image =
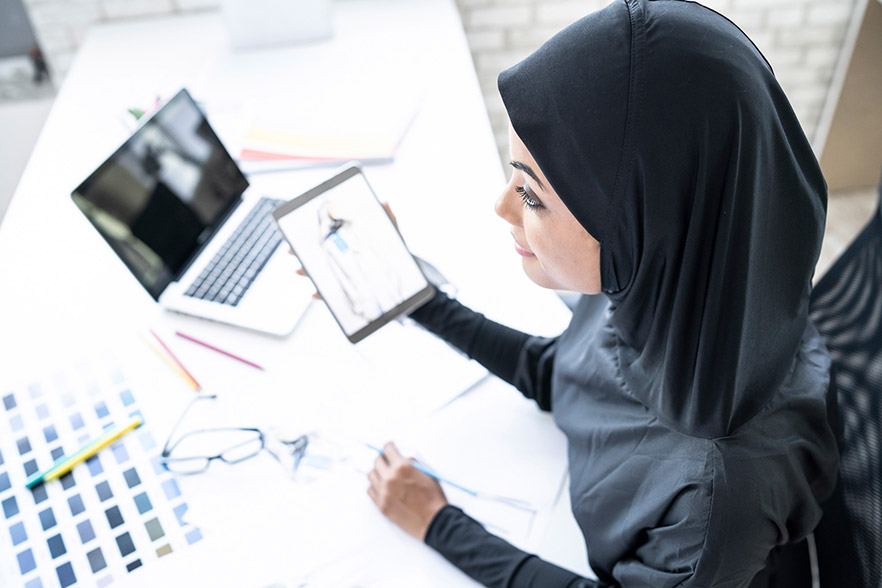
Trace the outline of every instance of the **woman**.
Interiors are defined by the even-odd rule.
[[[769,65],[747,37],[727,19],[697,4],[675,0],[618,0],[560,32],[527,59],[499,75],[499,88],[511,121],[512,178],[495,209],[509,224],[527,276],[541,286],[607,296],[609,307],[594,313],[589,297],[582,298],[565,333],[554,339],[536,338],[499,326],[440,294],[412,317],[451,342],[550,411],[568,439],[572,506],[600,585],[643,586],[763,586],[769,556],[810,533],[820,518],[819,502],[832,492],[838,463],[836,441],[828,421],[829,356],[806,314],[811,280],[823,233],[827,191],[818,164]],[[494,586],[591,586],[595,584],[515,549],[448,504],[438,484],[419,472],[390,444],[371,472],[369,494],[388,518],[430,545],[478,581]]]

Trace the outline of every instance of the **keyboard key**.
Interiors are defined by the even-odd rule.
[[[185,295],[236,306],[253,282],[258,272],[263,268],[282,240],[272,221],[270,212],[283,201],[263,198],[252,210],[193,283],[186,290]]]

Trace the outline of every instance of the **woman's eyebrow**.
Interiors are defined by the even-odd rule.
[[[527,165],[523,163],[516,161],[509,161],[510,165],[514,168],[524,172],[529,175],[532,179],[536,181],[539,187],[544,190],[545,186],[532,169]]]

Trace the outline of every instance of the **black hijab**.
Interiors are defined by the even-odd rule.
[[[620,385],[669,427],[690,435],[714,439],[731,433],[761,411],[792,371],[807,322],[808,295],[823,233],[826,204],[826,186],[812,150],[768,63],[747,37],[730,21],[703,6],[682,0],[619,0],[563,30],[527,59],[499,75],[499,89],[514,128],[563,202],[587,231],[601,243],[601,283],[613,306],[607,324],[615,331]]]

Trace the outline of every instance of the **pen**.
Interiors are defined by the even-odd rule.
[[[75,466],[96,454],[101,450],[109,446],[127,433],[140,426],[144,420],[138,416],[133,418],[125,426],[107,431],[95,440],[89,442],[71,456],[62,456],[48,469],[32,476],[26,483],[26,488],[32,488],[37,485],[57,478],[67,473]]]
[[[478,496],[477,492],[462,486],[448,479],[441,476],[432,469],[417,461],[411,460],[412,465],[418,470],[426,474],[439,482],[442,482],[456,488],[473,496]],[[383,450],[377,447],[367,443],[364,444],[369,448],[382,456],[385,455]]]

